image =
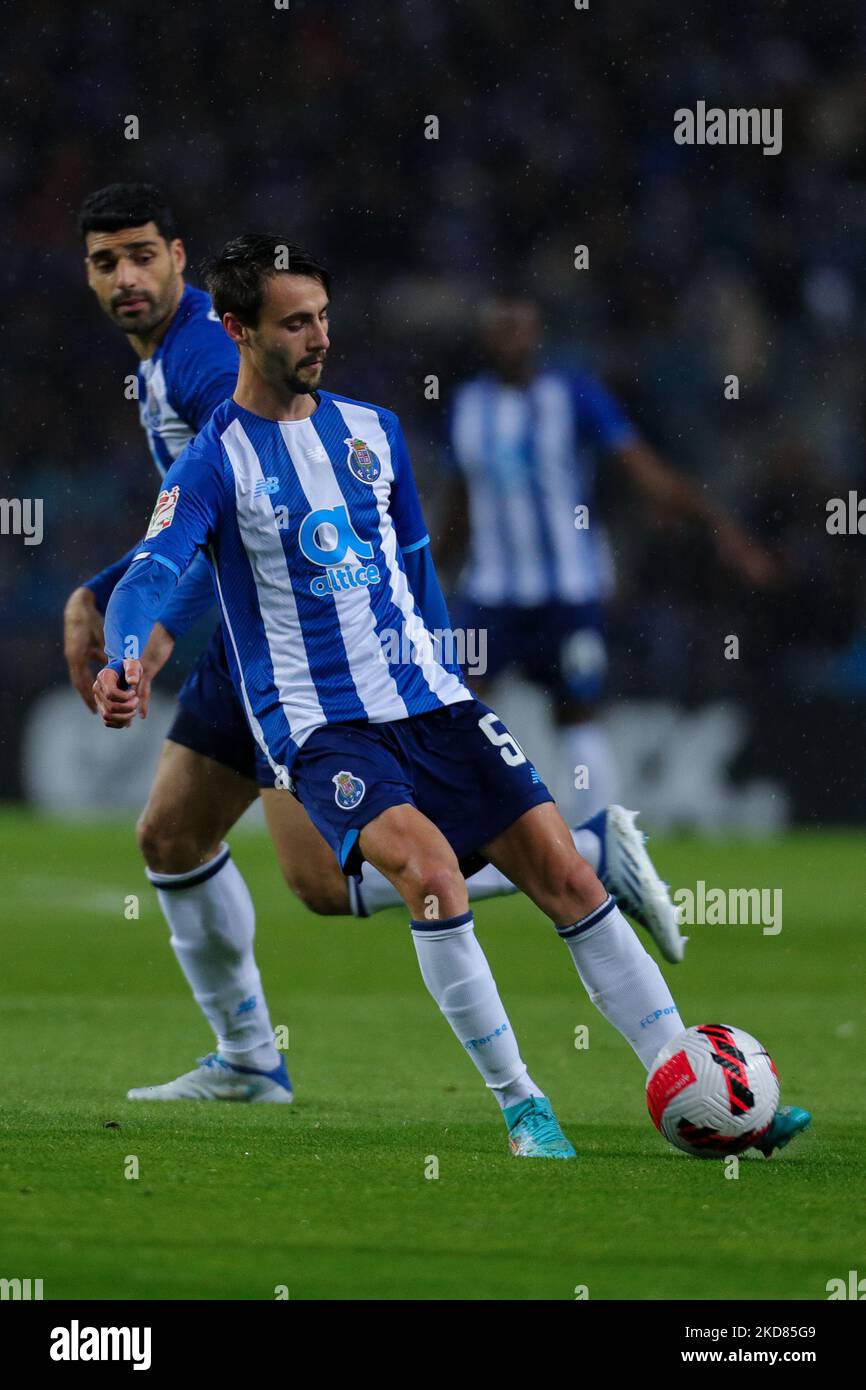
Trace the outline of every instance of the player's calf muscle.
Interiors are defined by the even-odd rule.
[[[574,850],[565,863],[557,864],[543,886],[538,904],[558,926],[568,925],[587,915],[603,902],[608,895],[590,866]]]
[[[319,915],[347,915],[350,910],[347,884],[333,851],[315,827],[301,804],[288,791],[263,789],[260,793],[270,834],[284,878],[290,890],[309,910]]]
[[[148,868],[159,873],[184,873],[196,868],[215,856],[224,837],[256,797],[255,784],[233,771],[180,745],[167,742],[164,746],[148,802],[137,824],[138,844]]]
[[[490,858],[556,925],[567,925],[584,917],[605,900],[606,892],[591,868],[575,849],[569,832],[552,802],[531,809],[485,848]]]

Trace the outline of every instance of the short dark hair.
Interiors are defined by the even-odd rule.
[[[330,273],[317,259],[283,235],[259,233],[247,233],[231,240],[203,266],[204,282],[211,295],[216,313],[222,318],[226,312],[231,312],[248,327],[256,327],[261,309],[265,280],[275,274],[284,273],[309,276],[318,280],[330,297]]]
[[[79,213],[79,231],[83,241],[90,231],[116,231],[153,221],[162,237],[168,242],[177,236],[174,216],[161,191],[153,185],[141,182],[117,182],[95,191],[86,198]]]

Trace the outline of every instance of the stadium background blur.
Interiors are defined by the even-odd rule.
[[[765,774],[784,788],[794,820],[866,820],[862,722],[866,697],[866,620],[860,537],[826,534],[826,500],[865,486],[863,455],[866,186],[863,6],[843,0],[820,17],[790,5],[681,6],[637,0],[611,18],[558,3],[382,3],[373,10],[293,0],[287,12],[266,3],[182,7],[154,0],[149,5],[69,6],[7,14],[3,42],[15,61],[0,92],[4,334],[1,387],[4,495],[44,499],[44,542],[32,547],[13,535],[0,538],[0,798],[22,796],[22,735],[35,695],[65,684],[60,617],[67,592],[139,537],[155,497],[155,475],[124,379],[135,361],[86,288],[74,214],[86,192],[116,179],[147,178],[165,188],[193,264],[239,230],[280,228],[322,256],[334,272],[333,343],[325,385],[396,408],[403,418],[433,531],[449,525],[439,506],[442,410],[452,386],[476,366],[471,328],[478,303],[494,289],[530,291],[544,304],[547,358],[596,371],[624,402],[651,443],[731,505],[784,560],[784,581],[774,594],[752,594],[722,572],[704,538],[647,513],[615,485],[601,492],[617,558],[618,592],[611,616],[610,709],[623,701],[671,701],[684,710],[724,700],[747,713],[730,776]],[[783,153],[769,158],[753,147],[679,147],[673,141],[673,111],[703,98],[710,105],[784,108]],[[187,668],[194,637],[159,682],[169,691]],[[740,636],[741,660],[723,659],[724,636]],[[590,270],[574,270],[573,247],[590,246]],[[442,401],[425,400],[424,378],[439,376]],[[123,139],[125,115],[139,116],[139,141]],[[740,401],[724,400],[727,374],[740,377]],[[439,116],[439,140],[423,138],[427,115]]]

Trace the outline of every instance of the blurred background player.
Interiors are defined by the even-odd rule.
[[[456,389],[451,409],[446,457],[454,466],[439,557],[446,562],[466,554],[452,617],[459,631],[486,631],[486,672],[472,683],[482,696],[507,668],[518,668],[550,697],[564,764],[572,770],[573,802],[562,810],[574,822],[606,807],[617,793],[615,754],[597,714],[607,668],[603,608],[613,589],[610,550],[596,506],[596,473],[610,459],[648,502],[672,516],[700,522],[725,566],[748,581],[762,585],[772,580],[774,564],[733,518],[646,444],[617,401],[591,376],[546,366],[541,360],[542,326],[539,305],[520,293],[497,296],[482,306],[478,334],[485,370]]]
[[[217,628],[179,694],[179,708],[167,735],[149,798],[138,824],[138,842],[170,931],[173,951],[216,1038],[216,1050],[191,1071],[163,1085],[134,1088],[131,1099],[220,1099],[280,1103],[293,1098],[284,1062],[275,1047],[268,1007],[254,951],[255,913],[251,897],[224,838],[260,793],[269,830],[287,884],[312,912],[365,916],[400,902],[396,889],[370,864],[350,880],[298,801],[277,792],[267,771],[257,780],[254,739],[228,673],[221,629]],[[101,307],[137,351],[140,416],[158,472],[162,475],[235,388],[239,354],[214,314],[208,294],[185,283],[186,254],[164,195],[151,185],[117,183],[90,194],[79,214],[89,283]],[[682,945],[667,893],[629,819],[614,812],[575,832],[575,843],[629,910],[655,937],[668,960],[682,959]],[[91,661],[102,659],[103,615],[113,588],[126,571],[133,549],[72,592],[65,609],[65,650],[71,682],[93,711]],[[140,713],[146,716],[151,682],[171,655],[176,639],[215,604],[212,578],[204,557],[198,556],[168,604],[144,653]],[[492,865],[474,875],[469,889],[472,900],[516,891]],[[322,362],[328,346],[313,328],[298,370],[305,372]]]

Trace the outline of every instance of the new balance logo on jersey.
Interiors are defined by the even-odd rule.
[[[257,497],[264,495],[272,495],[278,492],[280,486],[278,477],[274,476],[262,478],[256,481],[254,489],[254,496]]]
[[[370,561],[374,553],[372,545],[359,537],[353,527],[345,504],[332,508],[323,508],[309,513],[301,524],[298,540],[301,551],[312,563],[324,567],[325,574],[316,576],[310,583],[310,590],[315,595],[321,597],[344,590],[378,584],[381,578],[378,566],[369,563],[356,566],[342,563],[350,550],[356,558]]]

